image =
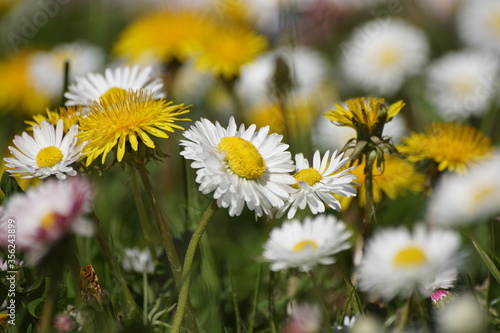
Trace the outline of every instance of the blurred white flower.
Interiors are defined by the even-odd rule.
[[[468,173],[464,175],[454,174],[444,174],[435,189],[430,199],[427,214],[427,219],[429,223],[448,226],[476,222],[500,212],[500,176],[499,172],[500,168],[500,153],[497,154],[480,164],[469,169]]]
[[[331,256],[350,247],[351,246],[347,239],[351,236],[351,232],[346,230],[346,226],[343,222],[338,220],[332,215],[322,215],[317,216],[313,219],[306,217],[303,223],[296,219],[285,222],[282,226],[273,229],[268,240],[264,246],[264,251],[263,256],[265,260],[271,262],[270,270],[277,271],[293,267],[297,267],[301,271],[308,271],[318,264],[326,265],[333,264],[336,260]]]
[[[500,52],[500,2],[497,0],[466,0],[462,5],[457,16],[458,31],[461,38],[465,43],[471,47]]]
[[[453,231],[436,229],[428,230],[422,225],[418,225],[412,233],[402,227],[398,228],[389,228],[381,231],[368,241],[359,269],[359,277],[358,286],[360,290],[368,292],[374,297],[389,300],[398,295],[405,297],[409,296],[413,291],[418,291],[422,294],[429,296],[434,291],[428,288],[436,279],[442,273],[460,264],[461,256],[459,252],[460,242],[460,235]]]
[[[123,268],[127,271],[133,271],[141,274],[145,272],[148,274],[154,273],[154,266],[150,250],[147,248],[141,251],[137,248],[132,248],[130,249],[125,249],[124,253],[124,257],[122,263]]]
[[[56,180],[49,180],[36,187],[31,187],[24,193],[17,193],[9,198],[5,209],[0,216],[0,230],[3,235],[7,234],[8,223],[9,219],[14,220],[16,225],[16,248],[22,252],[26,252],[26,265],[36,265],[54,245],[65,236],[72,233],[80,235],[91,235],[93,231],[92,224],[83,216],[91,211],[92,191],[91,184],[83,178],[72,178],[64,181]],[[7,237],[0,237],[0,246],[7,247]]]
[[[287,65],[290,70],[290,77],[293,82],[293,90],[291,93],[298,99],[304,99],[312,96],[327,79],[329,64],[320,54],[313,50],[303,46],[299,46],[295,48],[284,48],[265,54],[253,63],[246,65],[242,68],[240,77],[237,86],[238,93],[244,103],[248,105],[254,105],[264,100],[268,100],[272,98],[271,91],[273,84],[272,80],[276,67],[276,62],[281,58]]]
[[[423,66],[427,61],[429,50],[427,39],[421,30],[399,19],[392,18],[390,19],[380,19],[369,22],[356,29],[349,41],[341,45],[342,51],[341,68],[347,80],[352,84],[373,92],[383,94],[391,94],[396,92],[402,85],[408,76],[418,74]]]
[[[74,42],[76,43],[62,44],[57,46],[51,50],[46,52],[36,52],[31,56],[30,61],[29,73],[34,87],[54,99],[62,97],[64,86],[65,62],[69,61],[69,73],[68,82],[70,83],[78,76],[84,75],[90,72],[100,70],[104,63],[104,52],[99,48],[83,42]]]
[[[464,294],[466,295],[461,295],[445,305],[436,312],[439,331],[449,333],[467,333],[484,332],[484,326],[485,318],[480,306],[474,296],[470,294]]]
[[[464,51],[452,52],[433,62],[428,68],[428,94],[442,116],[446,120],[463,119],[470,115],[481,115],[486,111],[495,92],[499,91],[497,79],[499,67],[499,59],[492,54],[470,50]]]

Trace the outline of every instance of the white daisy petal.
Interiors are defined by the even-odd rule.
[[[78,133],[77,125],[73,125],[72,127],[64,137],[62,132],[63,126],[63,120],[61,119],[56,126],[58,130],[55,130],[53,125],[47,121],[42,121],[41,126],[33,125],[33,133],[34,139],[25,132],[21,136],[17,136],[13,141],[17,148],[9,147],[10,151],[15,157],[4,158],[8,172],[15,176],[21,176],[21,178],[28,178],[39,177],[43,179],[51,175],[54,175],[61,179],[65,179],[66,175],[74,176],[76,173],[70,165],[75,162],[82,156],[81,152],[82,144],[77,144],[79,139],[75,137]]]
[[[90,73],[85,76],[76,77],[74,84],[71,84],[68,88],[69,91],[64,94],[67,99],[65,105],[78,105],[87,106],[97,100],[112,88],[118,88],[126,90],[130,89],[135,90],[141,89],[150,91],[155,99],[164,98],[163,85],[160,78],[155,78],[151,75],[152,69],[150,66],[144,68],[139,71],[139,67],[135,65],[132,69],[128,67],[120,67],[113,70],[107,68],[104,75],[96,73]]]
[[[179,143],[185,148],[181,153],[186,159],[193,160],[191,166],[197,170],[196,182],[200,183],[199,190],[206,195],[214,190],[214,197],[221,207],[228,208],[231,216],[240,215],[245,204],[250,210],[255,211],[256,217],[271,214],[273,208],[277,209],[282,207],[293,189],[290,185],[295,183],[295,179],[289,174],[294,169],[290,154],[285,148],[289,147],[281,142],[282,137],[274,134],[268,135],[269,128],[265,127],[257,130],[255,124],[245,129],[244,124],[237,128],[234,118],[231,117],[227,128],[223,128],[219,123],[212,124],[209,120],[202,118],[182,134],[187,138]]]

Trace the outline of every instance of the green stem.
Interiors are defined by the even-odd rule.
[[[401,311],[402,311],[401,314],[398,325],[395,328],[393,332],[398,333],[403,332],[404,329],[408,323],[410,317],[411,309],[411,303],[412,299],[411,294],[407,299]]]
[[[153,262],[157,264],[157,255],[155,246],[157,237],[157,233],[153,229],[150,223],[147,222],[149,221],[144,205],[143,198],[141,195],[141,190],[136,176],[134,172],[132,174],[132,178],[133,194],[137,209],[139,217],[139,221],[143,230],[146,242],[150,252]]]
[[[329,312],[323,296],[324,296],[324,294],[321,290],[316,277],[315,274],[311,271],[312,272],[308,272],[308,274],[313,284],[314,290],[316,297],[321,305],[321,307],[323,314],[322,313],[323,318],[322,322],[324,323],[328,323],[329,321]]]
[[[239,333],[241,332],[241,323],[240,314],[238,306],[237,297],[234,281],[232,273],[230,269],[229,265],[227,266],[231,289],[231,293],[233,306],[235,314],[236,328],[236,332]]]
[[[43,333],[49,332],[52,322],[53,312],[56,296],[57,282],[57,278],[53,277],[49,278],[49,282],[46,299],[45,299],[43,308],[38,332]]]
[[[268,309],[269,313],[270,331],[272,333],[276,333],[276,328],[274,316],[275,309],[274,296],[274,290],[275,276],[276,272],[270,271],[269,281],[268,298]]]
[[[359,293],[358,293],[356,288],[353,284],[341,257],[339,256],[339,266],[341,270],[344,280],[345,283],[350,296],[349,297],[348,301],[350,301],[354,296],[354,302],[352,303],[353,313],[355,315],[364,313],[363,312],[363,307]]]
[[[370,154],[366,154],[365,179],[365,211],[364,226],[363,239],[366,240],[371,233],[372,226],[376,221],[375,212],[375,208],[373,196],[373,164],[375,160],[369,157]]]
[[[148,282],[147,273],[145,269],[143,272],[143,321],[144,325],[147,325],[148,317]]]
[[[181,326],[188,301],[190,281],[190,273],[195,253],[201,238],[209,222],[218,208],[216,200],[213,200],[201,217],[194,231],[187,248],[182,271],[182,284],[180,289],[177,310],[174,317],[171,332],[176,333],[180,331]]]
[[[171,234],[166,222],[152,185],[150,181],[147,169],[143,164],[139,164],[137,168],[147,194],[153,208],[156,222],[161,234],[163,243],[171,269],[178,289],[181,284],[181,274],[182,270],[178,254]]]
[[[248,333],[253,333],[256,318],[258,303],[258,298],[260,291],[261,282],[262,276],[262,264],[259,264],[258,276],[256,282],[255,290],[254,291],[252,307],[250,318],[249,328]]]

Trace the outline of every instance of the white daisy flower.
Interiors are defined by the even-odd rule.
[[[463,3],[457,16],[457,22],[459,35],[464,42],[471,47],[500,52],[500,2],[496,0],[468,0]]]
[[[354,185],[358,184],[352,181],[358,176],[349,173],[354,167],[348,168],[340,172],[336,172],[342,169],[348,161],[348,158],[343,158],[343,153],[339,154],[335,151],[331,156],[328,150],[321,159],[320,151],[316,151],[313,157],[313,164],[310,168],[308,160],[304,158],[303,154],[297,154],[295,158],[296,162],[296,173],[294,177],[297,183],[293,186],[299,190],[291,194],[286,204],[277,214],[278,217],[282,216],[287,209],[288,211],[287,218],[290,219],[294,217],[298,209],[303,210],[307,205],[313,214],[316,214],[325,212],[325,203],[331,208],[338,211],[342,210],[341,209],[340,203],[334,194],[346,197],[356,196],[356,191]]]
[[[154,266],[150,250],[149,249],[145,249],[141,251],[135,247],[131,249],[125,249],[124,256],[122,263],[123,268],[127,271],[133,271],[137,273],[141,273],[141,274],[145,272],[149,274],[154,273]]]
[[[293,190],[291,185],[296,182],[295,178],[288,173],[294,170],[291,154],[287,151],[288,145],[281,143],[282,136],[274,133],[268,135],[269,127],[267,126],[256,131],[256,125],[250,125],[247,130],[243,124],[237,129],[234,118],[231,117],[227,128],[223,128],[218,122],[214,124],[203,118],[182,134],[189,140],[181,140],[180,144],[185,147],[181,154],[186,158],[194,161],[191,165],[197,172],[196,182],[200,184],[199,190],[205,195],[213,191],[219,207],[229,208],[230,216],[240,215],[245,204],[251,210],[255,211],[256,217],[270,214],[272,208],[280,208]]]
[[[422,31],[399,19],[392,18],[391,20],[382,19],[369,22],[357,29],[349,41],[341,45],[343,53],[341,63],[341,68],[347,80],[354,85],[359,86],[369,91],[382,94],[391,94],[396,92],[402,85],[408,76],[418,74],[423,66],[427,61],[429,50],[427,39]]]
[[[77,42],[69,44],[62,44],[47,52],[37,52],[30,57],[29,73],[34,87],[43,92],[52,98],[60,98],[63,92],[64,86],[65,62],[69,61],[69,82],[73,81],[75,77],[87,74],[92,71],[100,70],[104,62],[104,53],[100,48],[81,42]]]
[[[488,108],[492,97],[498,89],[496,81],[498,71],[500,67],[498,58],[488,53],[469,50],[449,53],[432,63],[428,69],[428,94],[445,120],[454,120],[468,117],[470,115],[482,115]]]
[[[63,134],[64,124],[61,118],[54,129],[54,125],[47,121],[42,121],[40,125],[33,125],[33,137],[24,131],[21,136],[16,136],[13,141],[16,147],[9,146],[9,150],[14,157],[3,158],[8,172],[15,176],[21,176],[21,178],[30,178],[39,177],[43,179],[53,175],[60,179],[65,179],[66,175],[75,176],[77,173],[70,165],[79,160],[82,155],[81,151],[84,144],[75,137],[78,133],[78,125],[72,125],[66,134]]]
[[[408,296],[415,290],[428,297],[434,290],[429,288],[439,275],[458,266],[461,256],[458,252],[460,245],[460,236],[455,231],[434,229],[428,231],[424,226],[418,225],[412,234],[404,228],[389,228],[378,233],[369,241],[365,249],[363,257],[359,267],[359,277],[358,286],[360,290],[370,293],[373,297],[382,298],[386,300],[392,299],[397,295]]]
[[[1,233],[6,235],[9,219],[14,220],[16,225],[16,248],[27,254],[27,265],[33,265],[38,263],[51,247],[66,235],[72,233],[82,235],[90,235],[92,231],[91,223],[82,216],[91,211],[92,189],[89,182],[81,178],[73,178],[66,181],[61,181],[53,179],[43,183],[37,187],[30,187],[26,193],[18,193],[10,197],[4,210],[0,216],[0,227]],[[7,246],[7,237],[1,237],[0,246]]]
[[[436,312],[436,316],[439,332],[456,333],[485,332],[484,322],[486,322],[484,313],[474,295],[470,294],[463,294],[444,304],[445,305]]]
[[[332,215],[318,215],[314,219],[307,217],[302,223],[296,219],[287,221],[280,227],[275,228],[271,231],[269,239],[264,246],[264,251],[263,256],[265,260],[271,262],[270,268],[273,272],[289,268],[296,267],[301,271],[308,271],[318,264],[326,265],[333,264],[336,260],[331,256],[348,248],[352,245],[346,240],[351,236],[351,232],[346,230],[346,226],[343,222],[338,220]]]
[[[468,173],[464,175],[452,174],[445,174],[438,183],[429,201],[427,213],[427,221],[433,224],[449,226],[476,222],[480,220],[494,215],[500,212],[500,175],[498,171],[500,170],[500,155],[498,154],[478,165],[471,168]]]
[[[107,68],[104,75],[97,73],[90,73],[86,76],[77,77],[74,83],[69,86],[68,91],[64,95],[67,99],[65,105],[79,105],[88,106],[112,89],[135,90],[142,89],[153,95],[153,99],[164,98],[163,85],[161,78],[154,78],[152,74],[153,67],[148,66],[141,69],[137,65],[133,67],[120,67],[113,69]]]

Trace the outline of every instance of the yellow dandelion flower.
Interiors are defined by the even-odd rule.
[[[196,63],[201,69],[206,69],[213,73],[226,79],[231,79],[239,75],[242,66],[255,60],[265,49],[267,45],[267,41],[265,37],[241,26],[227,26],[223,25],[218,28],[210,38],[206,38],[201,44],[200,54]]]
[[[417,171],[413,163],[390,154],[384,155],[384,170],[379,170],[376,166],[375,162],[373,166],[373,199],[375,203],[380,202],[384,194],[393,199],[403,195],[409,191],[417,193],[422,190],[425,179],[425,175]],[[364,206],[366,201],[365,192],[365,173],[364,175],[365,162],[364,161],[353,164],[358,167],[351,170],[352,174],[357,175],[356,181],[359,185],[354,186],[358,194],[360,205]],[[340,201],[342,206],[348,206],[350,202],[353,198],[349,198],[337,196]]]
[[[164,11],[145,16],[134,22],[123,31],[118,41],[114,47],[114,51],[116,55],[136,61],[148,56],[168,62],[173,60],[184,61],[198,50],[197,45],[212,29],[212,23],[208,18],[201,14],[194,11]]]
[[[32,53],[28,51],[21,51],[0,62],[0,73],[2,73],[2,80],[0,80],[0,109],[8,109],[31,114],[38,112],[50,103],[49,97],[35,89],[30,78],[29,69],[29,60]]]
[[[127,141],[135,152],[138,148],[138,136],[148,148],[156,148],[149,135],[167,139],[169,135],[165,132],[172,132],[176,129],[184,130],[181,126],[174,124],[175,121],[189,121],[189,119],[177,117],[190,111],[183,105],[175,105],[163,99],[153,99],[152,94],[142,91],[127,91],[120,89],[113,89],[103,96],[97,101],[90,105],[90,111],[88,115],[80,120],[78,137],[83,141],[87,141],[82,152],[87,158],[86,162],[87,166],[102,153],[102,163],[104,164],[107,154],[117,145],[117,161],[121,161],[125,153],[125,148]]]
[[[411,133],[409,137],[402,139],[403,144],[397,146],[398,150],[407,156],[409,160],[414,162],[429,159],[434,160],[438,165],[438,170],[442,171],[446,170],[463,174],[467,172],[468,167],[490,156],[494,149],[492,145],[489,137],[470,126],[456,123],[435,123],[430,126],[425,127],[424,133]]]
[[[68,132],[72,125],[78,124],[82,110],[82,106],[69,106],[67,107],[60,107],[59,110],[46,110],[46,115],[42,114],[38,114],[33,116],[33,120],[24,121],[26,124],[31,125],[27,128],[28,132],[33,130],[33,125],[41,125],[41,122],[45,120],[49,122],[54,125],[57,125],[59,119],[63,119],[64,127],[64,133]]]
[[[352,99],[346,101],[346,108],[339,104],[335,104],[335,109],[328,112],[324,113],[325,117],[340,126],[348,126],[358,130],[360,126],[367,127],[370,134],[376,126],[385,100],[382,98],[361,97]],[[398,114],[405,104],[402,100],[401,100],[389,106],[387,110],[387,121],[388,121],[397,114]]]

